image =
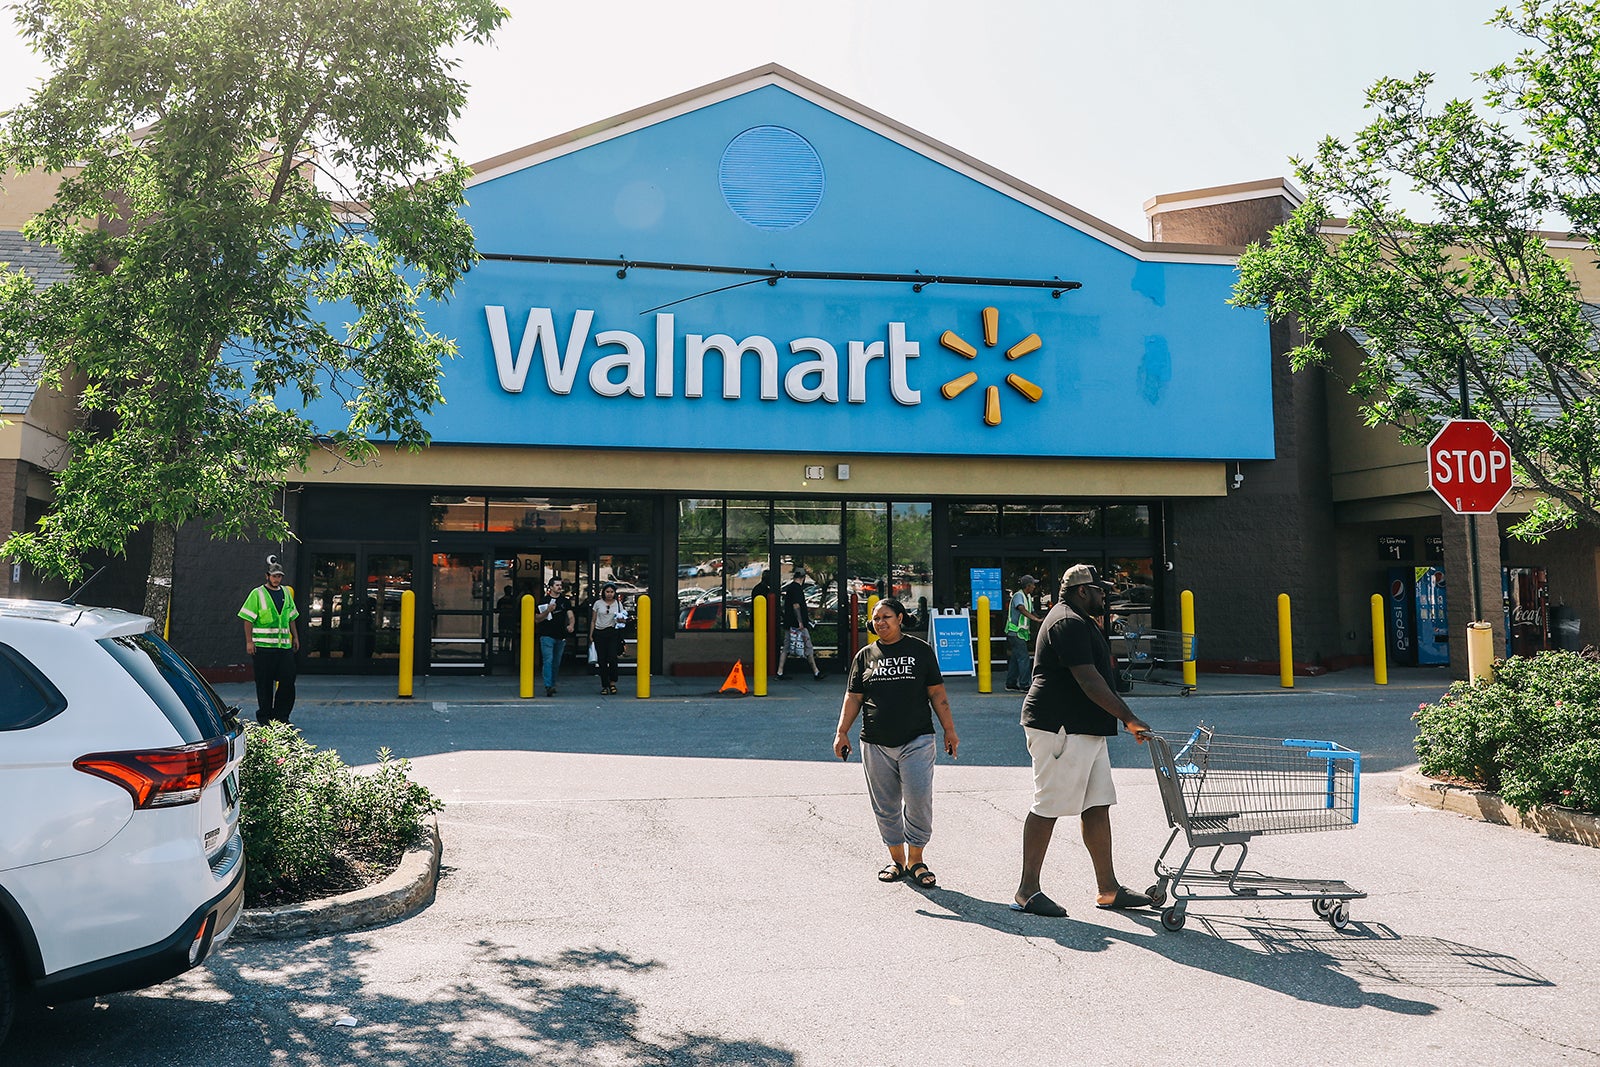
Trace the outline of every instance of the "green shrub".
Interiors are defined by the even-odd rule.
[[[1592,650],[1584,653],[1542,652],[1531,658],[1513,657],[1497,665],[1495,681],[1487,684],[1455,683],[1438,703],[1419,705],[1417,751],[1424,775],[1464,780],[1499,793],[1508,803],[1524,814],[1537,804],[1555,804],[1600,814],[1600,657]]]
[[[319,750],[286,723],[249,727],[241,776],[241,827],[247,862],[246,901],[251,905],[290,903],[355,888],[392,869],[405,849],[419,839],[427,816],[439,810],[443,804],[425,788],[409,780],[409,760],[394,760],[388,748],[379,750],[377,768],[361,774],[344,765],[335,750]]]

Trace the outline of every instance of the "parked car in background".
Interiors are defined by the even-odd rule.
[[[681,608],[678,618],[678,630],[711,630],[726,627],[726,613],[730,610],[734,611],[738,629],[749,629],[753,624],[753,608],[751,598],[728,598],[704,599]]]
[[[54,1003],[154,985],[195,967],[230,936],[242,909],[245,865],[240,831],[239,771],[245,745],[236,709],[228,708],[192,667],[157,634],[151,619],[121,611],[35,601],[0,599],[0,1044],[9,1029],[16,1006],[24,997]]]

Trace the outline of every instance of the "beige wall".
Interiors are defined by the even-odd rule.
[[[911,456],[706,453],[657,451],[438,446],[412,453],[385,447],[375,461],[362,467],[321,465],[313,455],[311,471],[293,481],[316,484],[500,487],[537,486],[543,489],[604,490],[672,490],[720,495],[815,494],[876,499],[952,495],[992,496],[997,494],[1117,497],[1205,497],[1226,495],[1224,465],[1216,462],[1007,458],[985,459]],[[805,467],[821,465],[826,475],[821,481],[806,481]],[[836,477],[839,463],[851,466],[848,481]]]
[[[52,203],[62,176],[58,174],[46,174],[36,170],[25,172],[6,172],[0,175],[0,228],[16,230]]]

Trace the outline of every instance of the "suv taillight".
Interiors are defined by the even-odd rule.
[[[211,740],[178,747],[152,750],[94,753],[83,756],[73,761],[76,769],[111,781],[125,788],[132,795],[136,810],[187,804],[198,800],[202,792],[226,767],[229,759],[229,741],[226,736]]]

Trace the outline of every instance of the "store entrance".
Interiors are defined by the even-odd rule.
[[[299,596],[303,611],[304,663],[308,672],[381,673],[396,671],[400,640],[400,610],[402,593],[413,588],[415,557],[410,550],[379,545],[333,548],[307,545],[309,565],[304,593]]]
[[[593,585],[589,553],[586,549],[569,547],[532,549],[513,546],[502,546],[494,552],[492,567],[494,599],[491,619],[492,645],[490,660],[497,670],[516,671],[520,634],[522,597],[533,596],[536,604],[545,602],[545,591],[551,581],[558,578],[563,582],[563,593],[574,605],[575,622],[573,639],[569,639],[564,658],[568,661],[585,650],[577,638],[587,634],[589,589]]]
[[[842,670],[844,663],[852,653],[848,622],[849,592],[843,588],[840,550],[831,546],[787,546],[778,560],[782,582],[778,598],[779,624],[777,633],[780,650],[792,621],[785,607],[785,592],[795,568],[803,567],[806,573],[804,592],[807,616],[812,625],[811,636],[819,666],[826,672],[832,663]]]

